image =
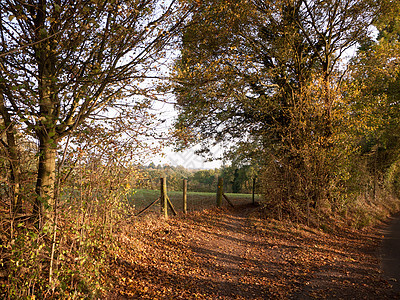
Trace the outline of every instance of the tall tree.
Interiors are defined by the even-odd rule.
[[[367,161],[369,173],[364,177],[368,178],[373,177],[373,187],[382,182],[385,178],[390,185],[395,184],[394,191],[398,189],[398,175],[400,171],[400,154],[399,149],[400,137],[399,133],[400,109],[399,103],[400,95],[400,13],[400,4],[395,1],[386,0],[380,2],[380,11],[374,23],[378,32],[376,39],[366,40],[358,50],[357,55],[352,59],[351,72],[349,77],[348,104],[352,111],[353,118],[357,120],[357,129],[356,135],[361,146],[361,154]]]
[[[64,0],[5,0],[0,3],[0,90],[2,97],[3,117],[9,115],[11,119],[27,128],[38,142],[39,146],[36,191],[37,196],[34,205],[34,214],[38,217],[43,217],[43,208],[52,203],[54,195],[56,149],[62,138],[75,131],[87,119],[108,113],[107,117],[118,115],[118,109],[134,112],[140,104],[131,104],[129,98],[138,95],[146,96],[143,81],[154,74],[155,62],[162,57],[163,48],[183,22],[188,11],[175,0],[165,3],[161,1],[151,0]]]
[[[267,163],[276,170],[276,179],[282,180],[281,168],[289,177],[287,182],[279,184],[281,190],[286,189],[285,194],[300,201],[330,197],[322,192],[329,185],[331,162],[330,155],[336,155],[334,147],[336,126],[334,112],[340,101],[339,85],[343,74],[341,60],[348,49],[356,45],[368,35],[376,9],[375,1],[334,0],[330,1],[285,0],[275,1],[258,0],[233,2],[228,1],[205,1],[191,21],[193,25],[183,34],[181,58],[176,63],[176,83],[175,87],[180,113],[176,129],[185,143],[210,140],[240,142],[253,153],[261,152]],[[200,31],[195,24],[204,25]]]

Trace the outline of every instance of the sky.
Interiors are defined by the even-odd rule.
[[[195,154],[195,148],[188,149],[182,152],[174,152],[170,147],[164,149],[165,153],[163,157],[159,156],[151,160],[156,164],[162,164],[162,165],[166,164],[174,166],[182,166],[188,169],[212,169],[221,167],[223,163],[219,160],[209,162],[205,161],[202,157]],[[217,156],[223,150],[217,150]]]
[[[180,152],[175,152],[172,146],[167,146],[162,149],[163,154],[155,157],[150,160],[156,165],[160,164],[162,165],[166,164],[174,166],[182,166],[188,169],[212,169],[221,167],[223,164],[222,160],[207,161],[202,157],[194,153],[200,147],[196,146]],[[161,101],[155,104],[153,108],[155,113],[157,114],[160,120],[164,120],[158,131],[168,138],[168,132],[172,129],[174,120],[177,116],[177,112],[174,108],[173,104],[174,100],[170,99],[170,101],[163,102]],[[217,146],[212,148],[213,153],[215,157],[221,157],[223,149]]]

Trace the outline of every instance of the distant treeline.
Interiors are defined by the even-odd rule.
[[[217,184],[217,178],[221,175],[224,179],[224,191],[232,193],[251,193],[253,180],[256,173],[254,166],[244,166],[238,167],[232,166],[215,169],[200,170],[198,169],[187,169],[182,166],[158,165],[152,163],[141,168],[142,178],[138,183],[136,187],[140,189],[159,189],[161,177],[167,177],[168,190],[178,191],[182,191],[183,179],[188,179],[188,191],[209,192],[216,190]]]

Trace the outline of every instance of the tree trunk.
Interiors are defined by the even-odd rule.
[[[11,213],[14,215],[22,210],[22,205],[21,198],[19,194],[20,190],[20,165],[18,152],[17,145],[15,137],[15,130],[10,115],[5,106],[3,96],[0,92],[0,113],[3,119],[6,130],[6,142],[4,145],[6,149],[9,162],[9,181],[11,188]]]
[[[40,41],[36,49],[36,55],[39,79],[38,84],[39,95],[40,118],[35,129],[39,142],[39,155],[38,172],[36,186],[36,197],[33,210],[33,213],[38,222],[39,228],[42,228],[46,219],[51,219],[51,210],[54,209],[56,156],[57,145],[56,140],[58,136],[55,129],[59,113],[57,107],[58,102],[57,89],[55,78],[57,62],[55,52],[55,45],[53,39]],[[46,31],[48,29],[46,23],[46,1],[39,2],[35,23],[36,29],[43,28],[43,30],[37,30],[36,40],[43,40],[43,31],[46,35],[51,33]]]
[[[11,126],[10,130],[7,134],[8,153],[10,162],[10,178],[12,190],[12,202],[11,207],[13,215],[22,211],[22,204],[20,194],[20,164],[17,147],[13,130],[13,126]]]
[[[49,212],[54,208],[54,191],[56,162],[56,147],[55,143],[51,138],[47,137],[40,137],[39,154],[39,158],[38,173],[36,185],[36,198],[34,204],[33,213],[38,222],[39,228],[43,227],[44,220],[50,218]]]

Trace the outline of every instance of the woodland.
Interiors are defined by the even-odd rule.
[[[316,270],[332,258],[338,264],[336,271],[360,267],[368,296],[393,297],[380,288],[380,276],[370,250],[378,244],[372,228],[400,209],[400,1],[394,0],[1,0],[0,9],[0,299],[80,299],[84,298],[137,299],[287,299],[299,292],[318,298],[317,288],[339,291],[340,286],[326,284]],[[137,219],[129,198],[138,189],[158,189],[159,177],[168,177],[171,190],[180,190],[182,178],[190,179],[192,191],[215,192],[217,176],[225,178],[227,191],[249,193],[252,179],[257,177],[257,193],[262,196],[257,207],[243,207],[242,213],[221,209],[199,212],[169,220],[156,216]],[[197,146],[197,153],[214,160],[212,149],[216,144],[225,148],[223,159],[230,164],[218,170],[189,170],[179,167],[147,165],[154,155],[161,153],[166,145],[178,151]],[[235,258],[219,265],[221,269],[205,270],[194,258],[198,254],[206,265],[218,257],[227,258],[201,246],[201,236],[208,246],[227,251]],[[158,106],[173,104],[176,114],[171,128],[165,129]],[[366,295],[346,278],[340,287],[347,286],[351,297]],[[234,268],[231,262],[252,273],[248,277],[226,271]],[[224,287],[214,288],[208,281],[216,277],[226,279]],[[279,257],[283,274],[267,260]],[[250,248],[266,254],[247,257]],[[307,240],[312,241],[318,255],[314,257]],[[336,240],[328,234],[348,232]],[[215,236],[228,239],[220,245]],[[162,281],[170,282],[176,290],[168,288]],[[230,248],[230,243],[241,240],[238,246]],[[345,253],[354,260],[344,259],[339,253]],[[243,290],[236,290],[240,279]],[[258,270],[258,260],[265,269]]]

